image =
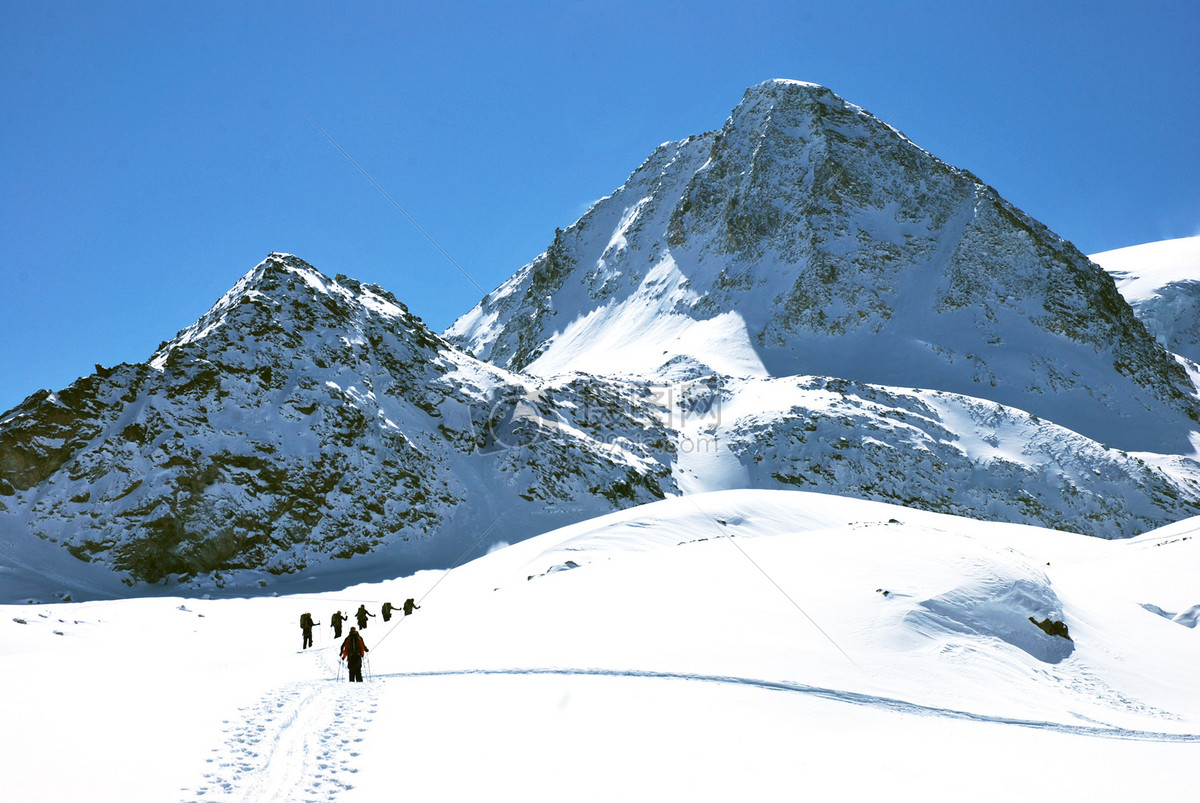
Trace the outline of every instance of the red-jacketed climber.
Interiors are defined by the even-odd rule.
[[[350,682],[363,682],[362,671],[362,663],[364,655],[369,651],[356,628],[351,627],[347,638],[343,641],[340,654],[342,659],[347,662],[349,679]]]

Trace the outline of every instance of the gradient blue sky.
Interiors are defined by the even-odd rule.
[[[818,82],[883,118],[937,156],[971,171],[1087,253],[1200,232],[1200,3],[607,2],[578,0],[560,3],[440,3],[6,2],[0,16],[0,411],[40,388],[60,389],[100,365],[139,361],[196,318],[271,250],[295,253],[329,275],[341,272],[388,288],[439,332],[482,295],[305,119],[317,121],[485,290],[490,290],[538,253],[594,200],[615,190],[659,143],[720,127],[746,87],[777,76]]]

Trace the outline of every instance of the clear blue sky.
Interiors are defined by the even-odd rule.
[[[0,10],[0,411],[41,387],[59,389],[100,365],[139,361],[196,318],[270,251],[294,252],[321,270],[383,284],[438,331],[479,300],[479,294],[304,117],[321,125],[487,291],[541,251],[593,201],[617,188],[657,144],[720,127],[747,87],[776,76],[818,82],[885,119],[935,155],[971,171],[1087,253],[1200,232],[1200,4],[1191,2],[829,3],[633,2],[479,3],[14,2]]]

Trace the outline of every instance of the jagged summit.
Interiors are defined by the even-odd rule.
[[[181,350],[220,350],[228,346],[228,337],[241,338],[248,332],[261,339],[271,333],[294,345],[302,340],[301,333],[320,329],[345,330],[343,336],[362,331],[372,315],[392,320],[430,343],[441,339],[426,330],[391,293],[376,285],[362,283],[341,275],[332,280],[298,257],[289,254],[273,253],[247,273],[197,321],[160,346],[150,360],[150,365],[161,370],[171,359],[179,359]],[[216,342],[200,345],[215,338]]]
[[[775,78],[747,88],[739,105],[731,115],[731,119],[740,111],[765,104],[774,107],[786,106],[790,104],[819,103],[832,107],[841,107],[855,110],[881,124],[906,141],[912,142],[897,129],[876,117],[861,107],[847,101],[839,96],[831,89],[821,84],[791,79]]]
[[[768,111],[772,108],[782,108],[812,103],[821,103],[832,105],[858,107],[848,103],[827,86],[816,83],[793,79],[775,78],[747,87],[739,103],[731,112],[726,124],[741,119],[753,119],[756,112]]]
[[[806,87],[818,89],[824,89],[824,86],[813,82],[809,82],[796,79],[780,78],[774,78],[765,81],[758,85],[759,87],[772,85],[795,86]],[[755,88],[752,87],[746,91],[750,91]]]
[[[675,370],[680,358],[718,373],[741,376],[828,375],[887,385],[930,388],[985,398],[1038,414],[1096,439],[1131,449],[1190,452],[1188,433],[1200,426],[1200,410],[1187,372],[1146,333],[1107,276],[1071,245],[1010,204],[971,173],[938,160],[882,121],[820,85],[770,80],[749,89],[721,129],[658,147],[621,187],[556,236],[549,248],[447,329],[446,337],[494,364],[545,376],[566,372],[653,377]]]

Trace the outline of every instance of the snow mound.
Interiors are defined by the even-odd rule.
[[[990,566],[989,571],[946,593],[923,601],[905,617],[905,622],[922,634],[940,635],[947,633],[958,633],[999,639],[1047,663],[1060,663],[1074,652],[1074,643],[1069,638],[1047,633],[1033,621],[1063,621],[1062,605],[1046,577],[1017,573],[1013,567]]]

